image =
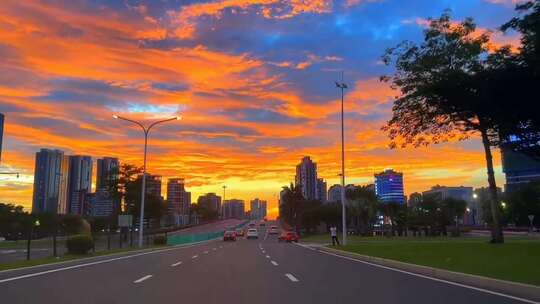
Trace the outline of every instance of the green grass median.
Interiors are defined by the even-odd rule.
[[[447,237],[423,238],[398,238],[370,237],[366,238],[351,236],[347,246],[334,247],[337,249],[414,264],[428,266],[453,271],[536,285],[540,285],[540,238],[506,238],[505,244],[489,244],[487,238],[474,238],[470,237],[454,238]],[[329,243],[330,239],[327,235],[305,237],[302,241],[306,243]]]

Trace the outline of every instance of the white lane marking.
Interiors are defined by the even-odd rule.
[[[204,254],[208,254],[210,252],[208,251],[204,251]]]
[[[140,283],[152,277],[154,275],[147,275],[139,279],[134,281],[133,283],[138,284],[136,283]]]
[[[219,246],[220,249],[224,247],[223,246]]]
[[[180,265],[181,263],[182,265],[182,261],[179,261],[179,262],[172,264],[171,263],[171,267],[175,267]]]
[[[489,290],[468,285],[436,278],[403,270],[398,269],[385,266],[352,258],[332,253],[319,250],[314,250],[320,253],[333,256],[344,259],[360,263],[388,270],[406,274],[430,280],[464,288],[481,292],[506,298],[532,304],[540,304],[540,302],[535,301],[506,294]],[[299,244],[295,244],[304,248],[308,248],[307,246]]]
[[[59,268],[44,271],[40,272],[27,274],[9,278],[0,280],[0,284],[1,283],[43,275],[57,272],[80,268],[112,262],[151,254],[159,253],[186,248],[193,247],[209,241],[204,241],[198,243],[185,246],[180,246],[172,248],[157,250],[148,251],[136,254],[123,256],[115,258],[80,264]],[[1,273],[10,271],[23,270],[46,266],[52,266],[65,263],[67,262],[61,262],[59,263],[47,264],[4,271],[0,272]],[[74,262],[72,261],[66,261],[69,262]]]
[[[198,256],[199,255],[196,255],[192,256],[192,259],[196,259]]]
[[[291,280],[293,282],[299,282],[299,280],[291,274],[288,273],[284,275]]]
[[[214,248],[211,249],[214,251],[216,251],[218,249],[214,247]]]
[[[265,257],[269,259],[271,257],[269,255],[265,255],[267,256]]]
[[[271,261],[271,262],[274,266],[278,266],[278,263],[274,261]]]

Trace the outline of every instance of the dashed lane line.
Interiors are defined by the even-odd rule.
[[[278,266],[279,264],[277,262],[273,261],[270,262],[275,266]]]
[[[291,274],[289,273],[285,274],[285,276],[291,280],[293,282],[299,282],[299,280]]]
[[[152,277],[154,275],[147,275],[143,277],[134,281],[133,283],[137,284],[142,282]]]
[[[182,261],[178,261],[180,262],[177,262],[173,264],[171,264],[171,267],[175,267],[180,265],[181,263],[182,265]]]
[[[193,257],[192,255],[192,259],[194,259],[198,258],[198,255],[194,255]]]

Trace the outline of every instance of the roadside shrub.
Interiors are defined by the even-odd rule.
[[[94,244],[94,242],[91,236],[85,235],[75,235],[69,237],[66,242],[66,246],[69,254],[85,254],[93,248]]]
[[[154,245],[166,245],[167,243],[167,238],[163,235],[157,235],[159,236],[155,236],[153,242]]]

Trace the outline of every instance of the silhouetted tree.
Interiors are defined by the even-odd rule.
[[[389,65],[395,59],[396,73],[390,77],[382,77],[383,80],[390,81],[394,87],[399,88],[401,95],[394,101],[392,118],[383,129],[387,131],[392,142],[391,147],[412,145],[420,146],[447,141],[451,139],[465,140],[475,133],[480,135],[484,148],[490,194],[490,203],[493,207],[499,204],[494,173],[491,147],[500,145],[499,121],[493,119],[493,109],[489,102],[487,88],[482,77],[487,65],[489,38],[487,34],[471,35],[477,28],[472,19],[467,19],[459,24],[454,24],[447,12],[437,19],[431,19],[429,26],[424,33],[424,41],[420,43],[404,42],[394,48],[388,49],[382,60]],[[498,208],[491,208],[493,220],[491,242],[500,244],[504,241],[499,219]]]

